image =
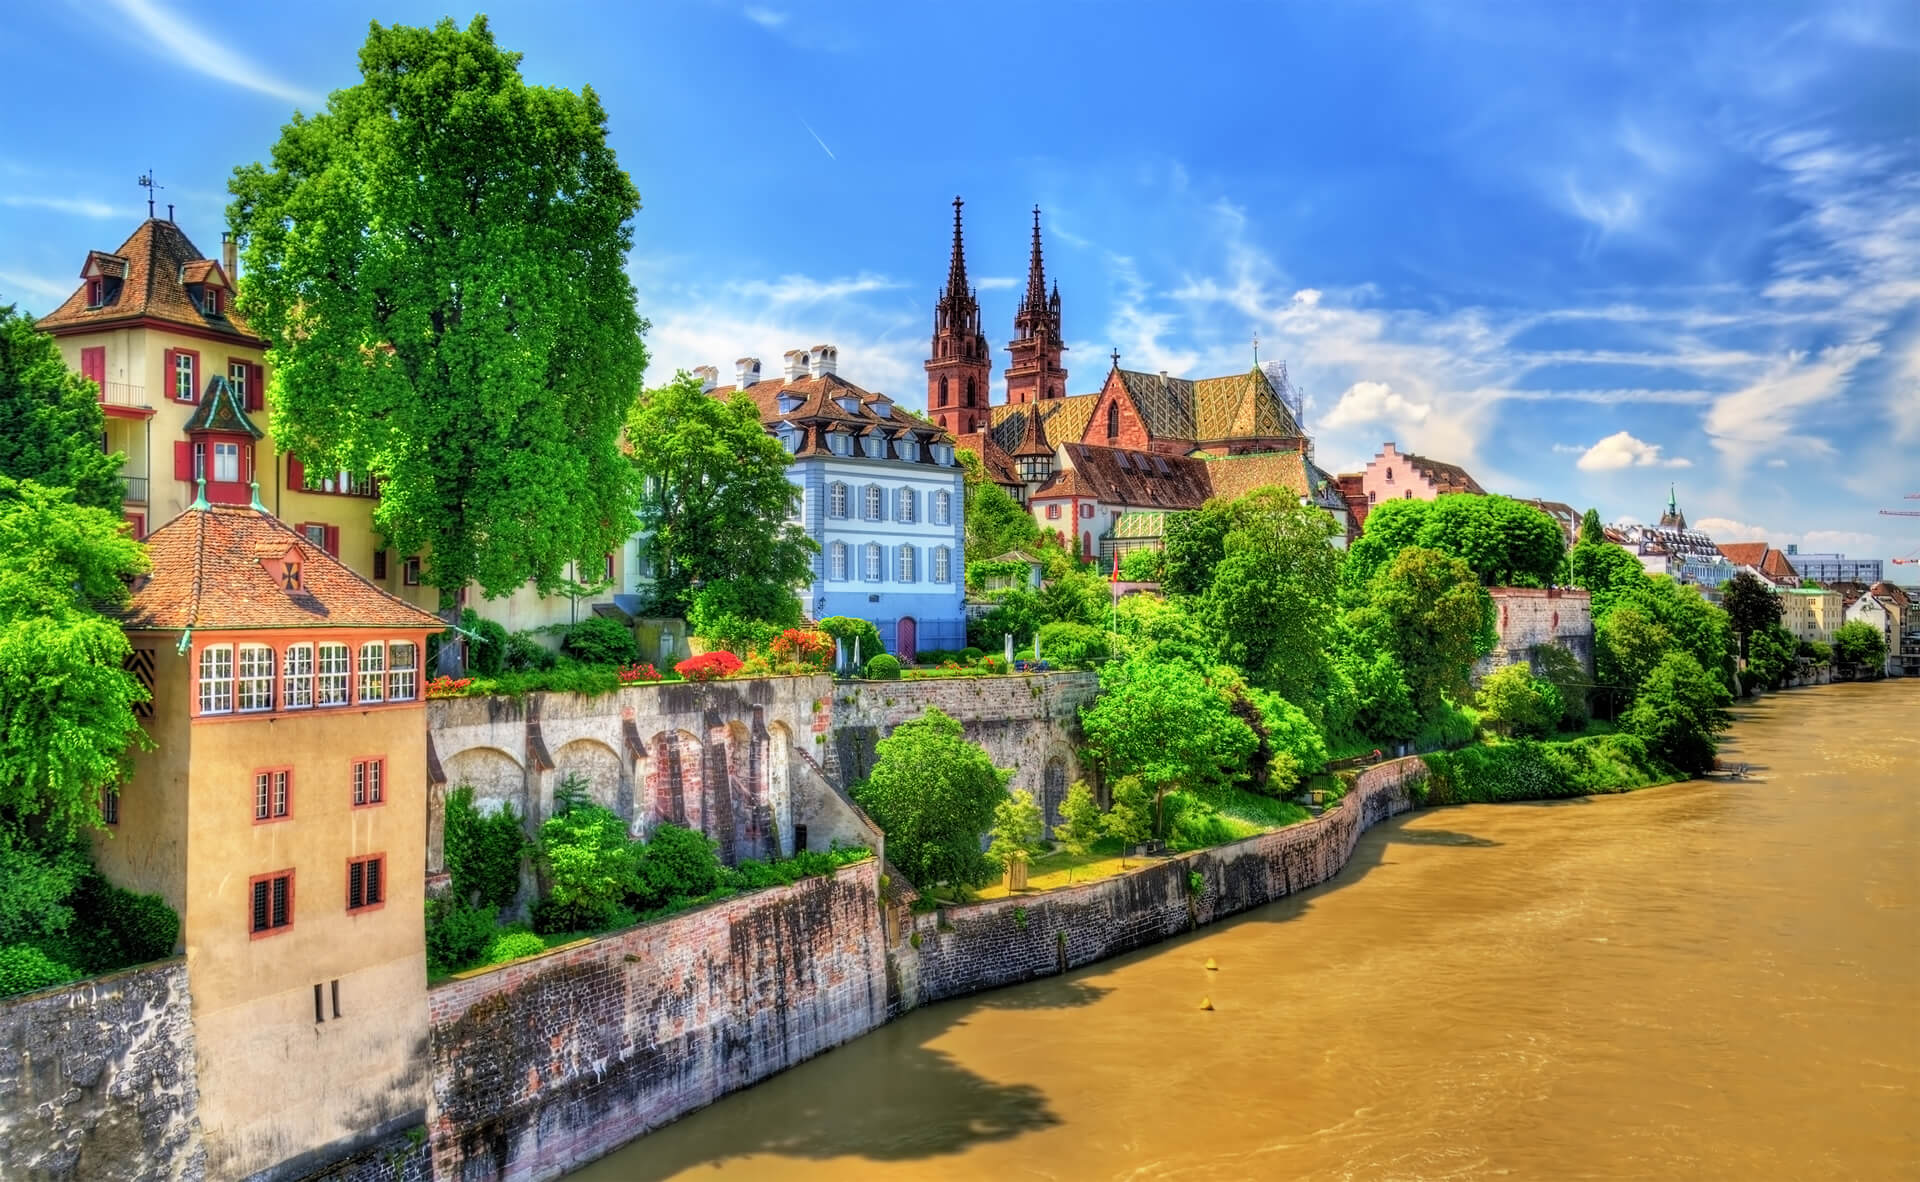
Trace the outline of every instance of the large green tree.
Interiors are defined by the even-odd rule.
[[[645,483],[639,517],[653,565],[660,610],[683,614],[691,604],[694,583],[725,584],[741,613],[766,618],[777,600],[791,601],[793,589],[808,582],[816,546],[792,518],[802,495],[786,475],[791,459],[782,443],[763,429],[755,403],[741,391],[725,402],[702,392],[700,381],[683,372],[665,386],[647,392],[634,407],[627,428],[633,467]]]
[[[1751,636],[1780,623],[1783,613],[1782,597],[1750,571],[1742,570],[1721,588],[1721,605],[1740,641],[1742,658],[1749,657],[1748,642]]]
[[[1682,772],[1699,773],[1711,769],[1716,751],[1715,736],[1732,723],[1726,708],[1731,699],[1729,692],[1685,651],[1668,652],[1641,682],[1632,707],[1621,719],[1624,729],[1642,738],[1651,753]]]
[[[1333,621],[1341,555],[1329,544],[1334,528],[1330,518],[1315,506],[1301,506],[1295,496],[1282,488],[1269,488],[1250,493],[1228,507],[1234,527],[1224,536],[1222,553],[1203,601],[1202,618],[1214,633],[1224,659],[1241,670],[1253,684],[1272,690],[1318,717],[1319,708],[1314,690],[1320,680]]]
[[[1463,702],[1472,663],[1492,649],[1495,637],[1492,599],[1464,560],[1436,550],[1415,546],[1400,550],[1389,563],[1377,569],[1366,589],[1366,600],[1348,614],[1349,625],[1380,651],[1392,654],[1405,676],[1412,707],[1425,718],[1439,709],[1443,692]]]
[[[1156,804],[1170,788],[1206,792],[1226,786],[1243,773],[1257,743],[1249,724],[1236,714],[1231,693],[1189,664],[1136,659],[1108,664],[1100,671],[1100,695],[1082,711],[1082,730],[1090,747],[1109,774],[1138,777],[1155,792]]]
[[[228,219],[246,248],[238,309],[271,344],[273,429],[281,444],[312,465],[371,473],[383,483],[373,522],[402,553],[429,551],[425,574],[449,610],[460,587],[475,580],[488,595],[510,594],[530,580],[544,594],[567,587],[569,566],[594,570],[632,532],[638,480],[619,448],[619,434],[647,361],[626,262],[639,195],[607,143],[607,116],[594,92],[527,85],[517,55],[497,46],[484,16],[463,30],[444,19],[431,29],[373,24],[359,56],[361,82],[332,92],[325,109],[286,124],[268,163],[235,169]]]
[[[133,710],[148,693],[122,665],[131,648],[119,625],[102,613],[126,603],[130,579],[148,568],[144,546],[130,537],[116,512],[74,504],[67,490],[0,476],[0,617],[0,818],[33,819],[63,830],[99,824],[102,791],[117,791],[126,774],[129,748],[148,743]]]
[[[1585,514],[1577,542],[1568,555],[1569,581],[1572,585],[1590,591],[1595,617],[1603,614],[1617,595],[1628,593],[1645,581],[1648,576],[1640,561],[1620,546],[1607,540],[1596,510],[1590,508]]]
[[[972,451],[961,450],[956,453],[963,469],[964,548],[969,559],[977,561],[990,560],[1015,549],[1034,546],[1039,540],[1040,529],[1030,512],[1002,488],[988,479],[979,456]]]
[[[981,849],[981,838],[994,825],[996,807],[1006,798],[1010,769],[996,768],[984,750],[964,738],[960,722],[931,706],[920,717],[903,722],[877,744],[877,759],[870,777],[853,787],[854,797],[886,834],[886,857],[923,890],[943,881],[969,888],[991,879],[995,869]]]
[[[1876,677],[1883,673],[1887,650],[1885,637],[1881,630],[1866,622],[1857,620],[1844,623],[1836,630],[1832,643],[1833,659],[1851,677]]]
[[[1415,545],[1463,559],[1483,585],[1545,586],[1565,577],[1566,542],[1558,522],[1539,509],[1503,496],[1452,494],[1429,501],[1408,499],[1383,503],[1369,512],[1363,534],[1350,548],[1346,566],[1346,585],[1353,590],[1366,586],[1376,572],[1402,550]]]
[[[37,330],[32,320],[9,305],[0,307],[0,475],[45,486],[70,488],[77,504],[119,512],[124,489],[119,474],[125,456],[103,452],[105,424],[97,387],[65,366],[53,337]]]

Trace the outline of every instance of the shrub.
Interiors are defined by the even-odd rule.
[[[662,676],[653,664],[641,662],[623,667],[617,670],[617,677],[622,685],[662,681]]]
[[[430,976],[442,976],[469,966],[479,960],[496,931],[495,913],[491,908],[474,907],[457,898],[430,898],[425,905],[425,940]]]
[[[181,923],[178,915],[158,894],[141,894],[105,883],[99,897],[99,929],[104,940],[115,952],[114,963],[101,966],[101,971],[160,959],[171,955],[179,939]]]
[[[427,681],[425,688],[425,696],[429,699],[449,698],[463,696],[476,679],[470,677],[462,678],[455,678],[449,675],[443,675]]]
[[[495,909],[509,905],[519,891],[521,862],[528,846],[520,818],[509,804],[493,814],[483,814],[475,807],[473,786],[461,783],[448,796],[444,811],[444,857],[454,893],[464,900]]]
[[[71,967],[52,960],[38,948],[23,943],[0,948],[0,997],[48,987],[78,978],[81,974]]]
[[[867,662],[865,675],[868,680],[899,680],[902,673],[899,661],[890,654],[880,653]]]
[[[661,824],[638,853],[638,872],[634,897],[643,907],[657,907],[678,899],[694,899],[710,894],[722,884],[722,868],[717,858],[717,844],[700,832],[669,824]]]
[[[1478,705],[1485,723],[1499,733],[1509,735],[1540,736],[1550,733],[1560,722],[1563,708],[1557,687],[1551,682],[1533,676],[1527,663],[1517,663],[1505,667],[1483,679],[1478,694]]]
[[[960,651],[959,655],[963,663],[971,665],[980,662],[984,654],[980,648],[969,646]]]
[[[1083,624],[1068,622],[1048,623],[1040,628],[1037,638],[1042,658],[1057,667],[1081,669],[1090,669],[1110,655],[1107,637],[1101,630]]]
[[[484,962],[488,964],[498,964],[543,952],[546,948],[545,940],[531,931],[515,930],[501,932],[494,936],[484,950]]]
[[[877,627],[869,621],[853,617],[833,616],[819,620],[819,629],[841,643],[848,659],[852,660],[856,639],[859,644],[863,660],[883,652],[884,648]]]
[[[834,639],[824,631],[801,629],[785,629],[769,644],[769,653],[779,662],[797,664],[813,669],[824,670],[830,668],[834,655]]]
[[[640,657],[638,642],[631,628],[614,618],[603,616],[590,616],[575,624],[568,630],[562,643],[562,650],[580,661],[593,664],[629,665]]]
[[[710,681],[730,676],[740,670],[743,663],[740,657],[730,651],[719,650],[699,655],[677,663],[674,668],[680,675],[690,681]]]
[[[1642,738],[1655,757],[1684,772],[1692,774],[1711,769],[1717,748],[1715,736],[1729,726],[1732,720],[1726,709],[1732,695],[1688,653],[1675,651],[1666,654],[1639,685],[1632,706],[1621,719],[1624,729]]]
[[[505,652],[505,665],[504,672],[517,673],[537,672],[554,668],[560,661],[560,655],[542,643],[534,632],[522,630],[508,635]]]
[[[1003,867],[1015,861],[1028,861],[1037,853],[1045,831],[1044,818],[1030,791],[1020,788],[1009,793],[995,806],[988,856]]]
[[[1165,556],[1162,551],[1152,548],[1139,548],[1127,552],[1120,558],[1119,569],[1121,578],[1131,582],[1158,582],[1163,577],[1165,566]]]
[[[979,667],[991,674],[1005,674],[1009,668],[1003,656],[993,655],[988,655],[980,658]]]
[[[549,887],[542,907],[536,910],[536,929],[545,932],[599,929],[611,921],[623,902],[638,886],[635,851],[622,818],[605,807],[593,804],[576,804],[546,821],[541,828],[539,850]]]
[[[468,668],[482,675],[491,676],[506,672],[509,636],[505,627],[496,621],[482,618],[472,608],[461,611],[460,628],[468,646]]]

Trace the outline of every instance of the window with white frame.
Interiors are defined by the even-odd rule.
[[[416,695],[418,662],[416,646],[409,642],[396,642],[389,645],[387,684],[387,697],[389,701],[411,701]]]
[[[882,547],[876,543],[869,543],[865,548],[865,576],[868,581],[878,582],[884,580],[884,559]]]
[[[248,394],[248,380],[250,367],[246,363],[235,361],[229,363],[229,373],[228,378],[229,384],[241,405],[246,407]]]
[[[361,703],[380,702],[384,697],[385,645],[381,641],[366,642],[360,647],[357,692],[357,698]]]
[[[175,355],[175,369],[174,376],[175,396],[177,400],[190,402],[195,400],[196,393],[194,367],[196,357],[189,353],[182,352]]]
[[[324,643],[319,645],[315,696],[317,706],[346,705],[349,700],[350,650],[345,643]]]
[[[312,644],[298,644],[287,647],[283,661],[282,705],[286,709],[307,708],[313,706],[313,695],[314,649]]]
[[[885,521],[884,492],[878,485],[867,485],[864,491],[864,511],[865,519],[871,521]]]
[[[950,524],[951,514],[951,494],[945,490],[937,490],[933,498],[933,523],[943,525]]]
[[[848,490],[845,483],[835,481],[828,486],[828,517],[836,519],[845,519],[848,514]]]
[[[237,443],[227,442],[216,442],[214,446],[214,469],[212,479],[217,482],[236,482],[240,481],[239,460],[239,447]]]
[[[846,543],[841,542],[833,542],[829,549],[829,578],[835,581],[845,581],[848,577],[848,556]]]
[[[275,655],[272,648],[262,645],[240,645],[238,651],[237,705],[241,712],[270,711],[273,706],[273,684],[275,673]]]
[[[900,488],[898,492],[898,509],[897,520],[904,523],[915,523],[917,516],[917,495],[915,490],[911,488]]]
[[[203,648],[200,659],[199,682],[199,708],[201,714],[225,713],[233,710],[233,648],[229,645],[217,645]]]
[[[934,547],[932,558],[932,581],[941,584],[951,583],[951,551],[949,547],[943,546]]]
[[[898,581],[904,583],[912,583],[916,581],[916,555],[914,547],[910,545],[902,545],[898,547],[897,558],[897,573]]]

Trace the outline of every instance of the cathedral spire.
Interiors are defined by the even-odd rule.
[[[962,233],[962,199],[956,195],[949,275],[945,289],[936,296],[930,355],[925,365],[928,378],[927,407],[938,426],[958,436],[983,430],[989,419],[990,351],[981,326],[978,299],[967,280]]]
[[[1029,275],[1026,299],[1027,306],[1037,308],[1046,306],[1047,298],[1042,251],[1040,219],[1040,207],[1036,205],[1033,211],[1034,221],[1033,225]]]
[[[957,195],[953,201],[954,211],[953,241],[946,295],[950,298],[967,298],[970,294],[966,273],[962,233],[962,198]]]

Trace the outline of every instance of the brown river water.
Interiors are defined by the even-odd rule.
[[[1743,708],[1722,757],[1752,765],[1746,782],[1699,781],[1610,798],[1426,810],[1374,827],[1334,882],[1189,936],[1053,979],[930,1007],[671,1125],[579,1171],[574,1182],[677,1178],[882,1179],[1918,1179],[1920,1164],[1920,680],[1790,691]]]

